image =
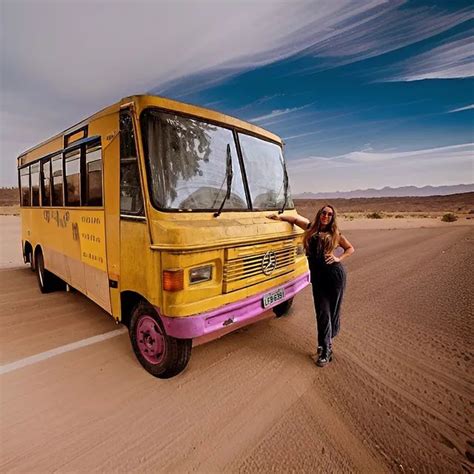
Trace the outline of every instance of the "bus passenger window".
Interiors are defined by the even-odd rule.
[[[21,197],[21,206],[31,206],[30,185],[30,170],[28,166],[20,169],[20,175]]]
[[[90,206],[102,206],[102,157],[100,143],[88,147],[86,155],[86,203]]]
[[[122,214],[126,214],[144,216],[144,208],[141,190],[139,169],[132,118],[130,114],[126,112],[122,112],[120,116],[120,206]]]
[[[36,164],[31,165],[31,186],[32,202],[32,206],[39,206],[39,198],[40,170],[40,164],[38,163],[34,163]]]
[[[63,183],[62,160],[62,156],[58,155],[52,159],[52,174],[53,186],[52,190],[53,206],[63,206]]]
[[[51,163],[50,159],[42,163],[42,186],[41,190],[42,202],[42,206],[51,206],[51,180],[50,182],[51,174]]]
[[[66,189],[66,205],[71,206],[80,206],[80,185],[81,187],[80,162],[81,150],[77,149],[65,155],[65,167]]]

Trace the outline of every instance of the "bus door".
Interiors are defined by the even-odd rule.
[[[132,290],[137,291],[139,285],[143,283],[143,268],[146,260],[145,253],[149,246],[148,229],[145,215],[136,138],[136,128],[132,111],[128,108],[123,108],[120,113],[120,258],[121,278],[120,283],[122,291]]]
[[[120,130],[119,125],[119,113],[114,113],[102,119],[102,125],[106,131],[103,137],[104,193],[105,225],[106,266],[107,278],[107,292],[110,307],[109,311],[116,319],[120,318],[121,310],[120,291],[120,208],[119,189],[120,172],[119,149]]]
[[[107,264],[106,225],[104,207],[104,181],[103,177],[104,161],[101,137],[97,136],[88,139],[72,151],[65,153],[66,200],[67,206],[79,206],[69,211],[69,217],[72,235],[72,242],[68,243],[68,281],[107,311],[111,310]]]

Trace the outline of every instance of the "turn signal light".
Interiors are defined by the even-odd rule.
[[[184,274],[183,269],[178,269],[176,270],[164,270],[162,276],[163,274],[163,289],[167,291],[178,291],[183,290],[184,286]]]

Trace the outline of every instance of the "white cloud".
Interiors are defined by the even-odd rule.
[[[309,67],[307,71],[314,71],[343,65],[377,56],[392,51],[396,50],[439,34],[473,17],[472,10],[468,8],[449,13],[438,6],[428,6],[405,8],[405,0],[394,0],[382,4],[345,18],[341,15],[338,22],[329,26],[326,30],[315,36],[314,43],[306,50],[319,59],[316,66]]]
[[[454,109],[449,111],[448,113],[452,113],[459,112],[463,111],[470,110],[474,109],[474,104],[469,105],[464,107]]]
[[[450,41],[421,54],[400,62],[390,67],[388,71],[392,71],[384,81],[415,81],[429,79],[441,79],[464,78],[474,76],[474,59],[472,34],[467,37]]]
[[[474,182],[474,144],[470,143],[436,148],[399,152],[401,151],[356,151],[332,157],[312,156],[288,161],[288,167],[293,193],[310,192],[326,192],[338,190],[345,191],[372,187],[416,185],[416,186],[433,185],[444,185]]]
[[[284,141],[288,141],[293,139],[300,138],[306,136],[311,136],[313,135],[322,133],[322,130],[318,130],[316,131],[308,132],[294,135],[288,136],[283,138]]]
[[[264,122],[270,119],[291,113],[295,112],[296,111],[301,110],[309,106],[310,105],[303,105],[305,106],[291,108],[279,109],[274,110],[271,112],[267,114],[260,116],[248,119],[249,121],[256,122]]]

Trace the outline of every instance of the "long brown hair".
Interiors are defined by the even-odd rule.
[[[331,204],[326,204],[320,209],[319,209],[311,226],[305,233],[303,241],[306,251],[308,251],[309,246],[309,242],[313,235],[321,231],[327,232],[327,235],[322,239],[323,241],[324,253],[331,253],[337,247],[340,234],[337,222],[337,214],[335,209]],[[327,207],[333,211],[333,215],[328,225],[323,230],[323,227],[320,220],[322,211]]]

